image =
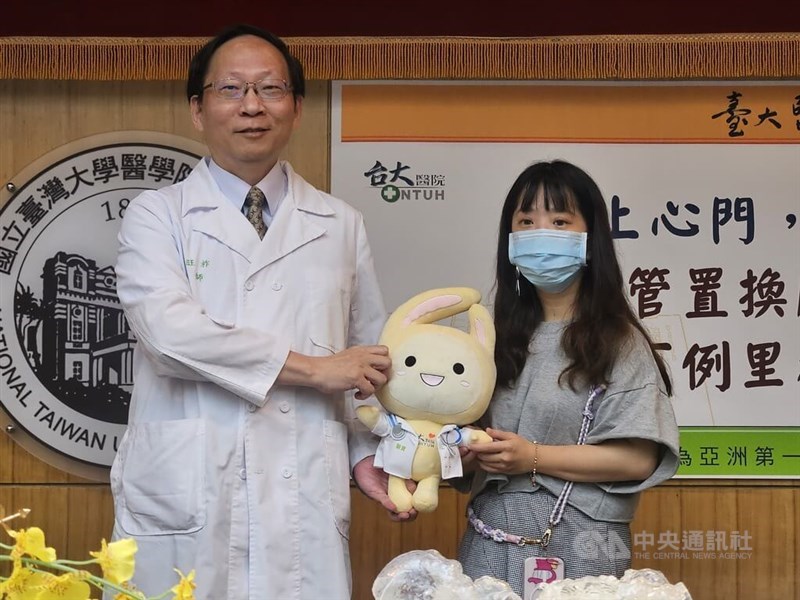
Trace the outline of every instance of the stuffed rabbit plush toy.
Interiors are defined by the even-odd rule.
[[[480,292],[470,288],[444,288],[426,291],[405,302],[389,317],[379,341],[388,347],[392,361],[388,382],[376,394],[385,412],[376,406],[363,405],[356,408],[357,417],[382,439],[375,456],[375,464],[389,474],[388,495],[402,513],[413,508],[420,512],[434,511],[438,504],[438,489],[441,479],[462,476],[461,458],[457,446],[492,440],[484,431],[459,427],[475,422],[487,409],[494,387],[496,376],[494,357],[495,332],[492,319],[485,307],[479,304]],[[468,310],[469,333],[435,322]],[[406,487],[406,478],[419,482],[413,495]]]

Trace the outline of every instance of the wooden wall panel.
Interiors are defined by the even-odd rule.
[[[675,481],[644,494],[632,530],[658,536],[664,532],[703,531],[750,532],[752,551],[747,560],[634,557],[634,568],[652,567],[663,571],[671,581],[683,581],[698,600],[800,599],[800,482],[715,482]],[[92,134],[124,129],[144,129],[172,133],[198,139],[191,124],[181,82],[115,82],[1,81],[0,86],[0,179],[4,182],[43,154],[69,141]],[[24,505],[34,510],[29,523],[43,527],[49,543],[62,555],[81,559],[112,531],[113,515],[109,486],[89,482],[46,465],[15,444],[7,433],[0,431],[0,503],[10,510]],[[449,488],[441,489],[441,507],[432,515],[424,515],[412,524],[391,523],[383,510],[354,490],[351,541],[356,600],[368,600],[375,575],[394,557],[409,550],[435,548],[449,558],[455,557],[459,540],[466,526],[465,513],[467,497]],[[317,81],[309,83],[302,122],[286,154],[295,168],[316,186],[329,190],[329,83]]]
[[[81,482],[86,481],[79,477],[71,475],[48,465],[27,452],[13,441],[12,436],[3,431],[0,435],[0,485],[11,483],[46,483],[50,484],[72,482]]]
[[[681,514],[679,537],[684,532],[700,531],[704,533],[721,531],[730,534],[731,526],[737,523],[736,506],[736,495],[729,490],[714,497],[714,501],[709,501],[709,489],[689,489],[683,491],[680,498]],[[715,581],[715,591],[725,597],[734,597],[736,589],[736,575],[738,561],[703,559],[686,560],[682,558],[681,563],[680,579],[700,582]],[[691,557],[693,552],[686,552]]]
[[[657,540],[660,533],[670,531],[679,533],[696,531],[719,535],[724,542],[712,543],[705,551],[716,555],[712,558],[696,556],[691,550],[684,559],[656,557],[651,551],[649,559],[634,556],[634,568],[652,568],[660,570],[672,581],[683,581],[697,600],[730,598],[739,600],[756,599],[800,598],[800,557],[797,540],[800,535],[800,481],[698,481],[676,480],[644,494],[631,530],[653,532]],[[746,536],[745,548],[738,549],[739,557],[729,556],[738,551],[730,546],[733,533]]]

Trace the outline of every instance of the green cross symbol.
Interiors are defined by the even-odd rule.
[[[397,186],[391,185],[385,185],[381,190],[381,197],[386,201],[391,203],[397,201],[400,196],[400,192]]]

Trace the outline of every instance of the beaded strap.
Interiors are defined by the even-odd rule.
[[[491,528],[476,516],[471,506],[467,510],[468,518],[474,529],[483,537],[499,543],[506,542],[521,545],[520,542],[523,536],[509,534],[500,529]]]

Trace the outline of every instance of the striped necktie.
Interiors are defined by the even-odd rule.
[[[245,200],[245,206],[247,210],[246,215],[248,220],[253,226],[262,240],[267,230],[263,217],[263,209],[266,198],[262,191],[257,187],[253,186],[248,193]]]

